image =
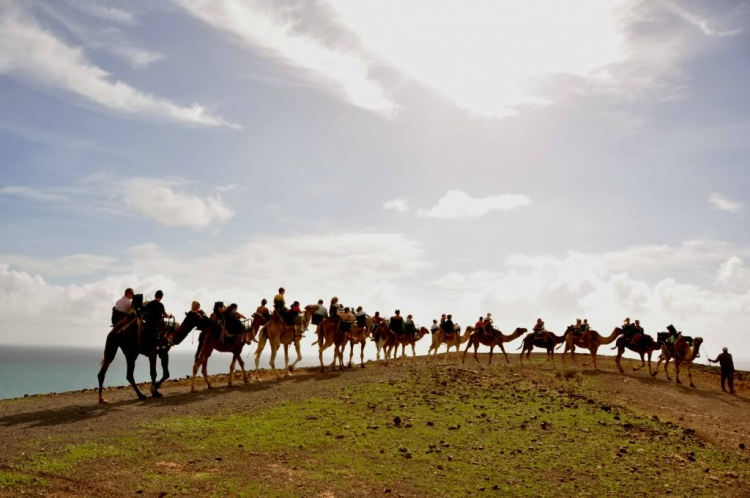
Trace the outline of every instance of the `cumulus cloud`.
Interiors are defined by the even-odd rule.
[[[151,296],[158,289],[164,290],[166,309],[179,317],[196,298],[206,307],[217,300],[237,302],[242,311],[252,311],[263,297],[270,298],[281,284],[286,288],[289,298],[307,304],[338,295],[342,303],[351,306],[364,305],[370,314],[379,309],[384,313],[397,303],[415,309],[417,287],[421,281],[415,277],[429,265],[425,260],[425,252],[421,245],[408,237],[395,233],[337,233],[337,234],[258,237],[216,253],[207,253],[190,257],[174,254],[151,243],[130,248],[108,277],[82,284],[62,285],[52,284],[47,276],[35,276],[30,267],[51,267],[58,258],[52,258],[49,263],[17,260],[13,270],[0,258],[0,343],[14,342],[102,346],[108,327],[110,308],[126,287],[132,287],[138,292]],[[312,340],[309,336],[305,343],[305,356],[313,355]],[[54,317],[54,327],[49,326],[50,317]]]
[[[743,32],[743,29],[721,30],[717,30],[710,24],[710,20],[691,11],[679,5],[675,2],[670,0],[663,0],[663,5],[670,11],[686,22],[700,30],[704,34],[709,36],[720,37],[734,36]]]
[[[711,193],[708,200],[714,209],[722,211],[731,212],[737,212],[742,208],[742,204],[738,202],[731,200],[720,194],[716,193]]]
[[[161,53],[148,50],[124,43],[114,44],[105,45],[103,48],[127,61],[131,66],[138,69],[147,67],[156,62],[163,60],[166,57]]]
[[[156,120],[200,126],[220,126],[239,127],[207,112],[202,105],[181,106],[168,100],[142,92],[122,81],[112,79],[109,73],[88,60],[80,47],[70,46],[49,32],[43,29],[12,3],[6,1],[0,4],[0,74],[5,74],[29,81],[41,88],[76,96],[86,101],[123,115],[149,118]]]
[[[438,202],[435,206],[429,209],[419,209],[417,215],[421,217],[429,217],[441,219],[463,219],[480,217],[494,211],[507,211],[532,204],[532,200],[528,196],[520,194],[512,194],[492,195],[479,198],[475,198],[461,191],[455,190],[449,190]]]
[[[124,199],[128,207],[146,217],[151,218],[167,226],[184,226],[200,228],[219,223],[223,223],[231,219],[234,213],[230,208],[226,206],[220,196],[203,198],[177,191],[167,183],[150,178],[135,178],[126,183],[124,191]]]
[[[172,0],[194,17],[227,34],[248,48],[288,66],[301,70],[303,75],[325,89],[330,89],[349,103],[390,118],[396,111],[396,105],[386,97],[381,86],[370,78],[370,63],[367,58],[352,49],[346,49],[329,43],[315,31],[305,32],[300,29],[297,9],[291,8],[275,9],[267,3],[254,1],[242,2],[235,0]]]
[[[386,210],[392,210],[397,211],[402,213],[410,210],[409,205],[407,199],[400,199],[396,198],[398,199],[393,199],[388,201],[384,203],[383,208]]]
[[[112,257],[89,254],[77,254],[54,258],[42,258],[16,254],[0,254],[0,262],[22,268],[26,271],[34,274],[38,274],[50,276],[62,276],[87,275],[105,270],[111,270],[117,259]]]

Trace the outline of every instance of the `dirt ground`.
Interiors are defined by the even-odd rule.
[[[187,380],[170,381],[162,388],[163,398],[138,401],[130,388],[113,388],[106,390],[108,405],[98,405],[95,390],[0,401],[0,495],[32,494],[66,496],[74,495],[191,494],[204,493],[279,496],[357,496],[392,492],[391,487],[377,488],[382,477],[377,473],[366,480],[373,488],[361,489],[340,483],[329,487],[331,468],[319,469],[326,476],[308,488],[289,487],[294,479],[276,470],[269,458],[285,462],[287,457],[270,450],[250,455],[247,460],[272,471],[261,483],[242,481],[241,488],[217,487],[214,477],[211,486],[201,488],[194,479],[187,485],[168,471],[182,468],[196,460],[179,463],[179,452],[202,450],[203,446],[153,446],[152,442],[173,433],[181,437],[190,430],[173,428],[183,419],[199,432],[207,430],[200,420],[226,421],[238,414],[252,416],[316,400],[342,400],[342,394],[375,383],[417,382],[451,372],[453,381],[470,390],[474,379],[492,379],[503,384],[475,384],[488,396],[487,389],[503,389],[503,395],[515,396],[517,382],[531,382],[535,390],[557,392],[573,401],[560,401],[563,407],[587,403],[663,425],[679,429],[715,453],[710,457],[726,463],[728,470],[708,476],[711,480],[695,486],[690,496],[750,496],[746,471],[750,472],[750,376],[739,372],[734,385],[738,393],[732,396],[721,391],[717,369],[699,366],[692,371],[696,388],[688,388],[687,373],[682,373],[683,386],[667,381],[662,370],[654,379],[646,369],[632,372],[635,361],[622,360],[626,373],[619,374],[611,357],[599,357],[599,371],[581,367],[564,369],[558,357],[557,369],[519,366],[516,354],[506,366],[502,357],[495,356],[491,367],[483,354],[477,364],[470,355],[462,366],[452,355],[446,365],[441,358],[429,363],[421,356],[415,365],[410,359],[405,366],[380,367],[368,362],[367,368],[321,373],[314,369],[303,369],[282,380],[266,373],[262,381],[243,384],[238,374],[234,388],[226,387],[226,375],[214,376],[211,391],[201,381],[199,393],[190,393]],[[137,434],[149,440],[148,465],[127,470],[121,462],[131,462],[133,447],[140,443],[123,439],[123,434]],[[449,492],[400,482],[402,496],[456,494],[456,490]],[[520,476],[518,482],[508,481],[506,493],[535,495],[533,484],[517,487],[526,476]],[[136,470],[155,474],[151,482],[159,482],[166,492],[135,481]],[[689,454],[677,456],[676,475],[694,458]],[[204,439],[207,445],[219,432],[212,426]],[[317,479],[311,462],[304,483]],[[645,491],[643,496],[660,496],[672,490]],[[505,409],[497,408],[498,417],[519,415]],[[468,399],[462,391],[450,391],[462,400]],[[584,496],[588,488],[570,488]],[[317,462],[307,453],[298,457]],[[269,436],[255,432],[250,439]],[[477,493],[486,491],[481,485],[473,488]],[[534,355],[533,360],[539,364],[541,357]],[[108,438],[118,442],[108,446]],[[123,465],[117,473],[111,468]],[[98,481],[97,473],[107,477]]]

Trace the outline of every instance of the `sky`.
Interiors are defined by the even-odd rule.
[[[587,317],[593,328],[607,334],[629,316],[653,334],[671,324],[693,336],[702,336],[711,356],[727,345],[737,358],[750,358],[747,340],[750,305],[750,3],[746,1],[536,0],[481,1],[371,0],[356,1],[146,0],[0,0],[0,343],[103,346],[112,306],[127,286],[148,295],[163,289],[167,310],[181,317],[195,298],[208,310],[216,300],[235,302],[248,314],[281,286],[304,305],[338,296],[343,304],[389,315],[397,308],[423,325],[447,312],[466,327],[488,312],[506,334],[543,317],[549,330],[561,332],[578,317]],[[307,341],[303,354],[315,354]]]

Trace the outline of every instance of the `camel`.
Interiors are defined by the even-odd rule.
[[[574,327],[570,325],[564,334],[565,340],[565,347],[562,356],[565,367],[565,356],[569,351],[574,363],[577,367],[575,356],[575,347],[587,348],[592,356],[592,360],[582,365],[585,367],[594,364],[595,370],[597,370],[597,353],[600,346],[609,344],[615,341],[624,331],[617,326],[609,336],[605,337],[594,330],[589,330],[577,336],[573,333]]]
[[[680,366],[687,363],[690,386],[694,388],[691,371],[693,362],[698,355],[700,346],[703,340],[701,337],[696,337],[693,341],[692,348],[688,343],[681,333],[675,340],[671,350],[666,344],[662,345],[661,354],[655,371],[651,376],[655,376],[662,361],[665,360],[665,372],[667,379],[671,381],[668,371],[669,360],[674,359],[675,363],[676,377],[676,383],[681,384],[679,377]]]
[[[170,376],[168,368],[169,359],[168,354],[171,346],[181,343],[189,332],[198,325],[200,315],[192,312],[186,314],[186,319],[175,330],[170,331],[158,338],[156,342],[145,340],[145,334],[150,333],[143,330],[142,320],[134,315],[125,318],[110,331],[106,339],[105,348],[100,370],[97,376],[99,384],[99,404],[107,403],[102,394],[103,385],[106,373],[120,348],[126,357],[127,369],[126,378],[140,400],[148,398],[139,389],[135,382],[134,375],[135,362],[140,355],[145,355],[149,360],[151,381],[150,392],[153,397],[158,398],[162,396],[158,389]],[[161,361],[163,373],[160,380],[156,381],[156,363],[157,355]]]
[[[442,328],[432,335],[432,343],[428,351],[428,358],[429,360],[430,353],[434,351],[433,356],[436,358],[439,348],[442,344],[446,344],[446,352],[444,358],[444,363],[447,363],[447,358],[451,347],[455,347],[457,352],[457,358],[460,362],[460,346],[469,340],[469,338],[471,331],[467,328],[463,335],[460,335],[460,326],[456,326],[453,334],[446,335]]]
[[[657,350],[661,349],[661,345],[651,336],[647,334],[642,334],[637,345],[633,345],[630,340],[623,336],[618,337],[615,345],[612,349],[617,349],[618,351],[615,362],[621,374],[625,372],[621,365],[621,359],[626,348],[639,354],[641,361],[641,365],[633,367],[633,371],[637,371],[645,367],[646,363],[644,359],[645,354],[648,359],[648,364],[649,374],[653,376],[652,367],[652,353]]]
[[[521,366],[523,366],[523,358],[525,354],[528,361],[531,362],[530,355],[534,347],[546,349],[547,353],[547,358],[538,366],[542,366],[551,360],[553,368],[554,370],[556,367],[554,361],[554,348],[563,343],[566,338],[565,334],[559,336],[552,332],[547,331],[544,335],[537,336],[535,332],[530,333],[525,336],[521,347],[520,360]]]
[[[334,356],[333,361],[330,366],[331,370],[335,370],[336,361],[339,360],[339,368],[343,370],[343,354],[348,337],[348,333],[341,331],[338,326],[339,322],[330,318],[325,318],[317,327],[317,335],[318,339],[312,344],[319,346],[320,371],[325,372],[325,366],[323,360],[323,352],[330,347],[334,345]]]
[[[406,333],[396,333],[390,330],[389,329],[386,335],[385,342],[386,353],[385,351],[385,365],[388,366],[392,351],[394,364],[397,364],[398,352],[399,345],[402,346],[402,365],[404,364],[406,353],[406,346],[410,345],[412,350],[414,362],[415,364],[417,361],[415,347],[416,343],[430,331],[424,327],[420,327],[418,331],[414,335]]]
[[[258,369],[261,355],[266,343],[270,341],[271,349],[270,367],[276,373],[277,377],[281,376],[275,366],[275,360],[278,349],[282,344],[284,347],[285,361],[284,376],[289,376],[294,367],[301,361],[300,340],[302,335],[302,331],[307,329],[313,314],[317,309],[317,305],[307,305],[301,318],[301,325],[287,325],[281,316],[278,311],[274,311],[268,323],[263,325],[258,335],[258,346],[255,357],[255,376],[256,380],[260,380]],[[289,366],[289,345],[293,343],[297,354],[297,359]]]
[[[376,345],[376,361],[378,366],[380,366],[380,354],[383,350],[385,362],[387,366],[388,356],[386,356],[386,345],[390,332],[389,325],[387,321],[384,320],[374,326],[372,334],[372,339]]]
[[[229,335],[223,325],[220,326],[214,322],[206,318],[203,324],[195,356],[195,360],[192,373],[191,392],[197,392],[195,381],[198,369],[202,367],[202,373],[208,389],[212,388],[207,371],[207,362],[213,351],[233,353],[233,356],[229,371],[228,386],[232,388],[235,363],[239,363],[242,372],[244,384],[249,382],[241,354],[245,344],[249,344],[254,339],[264,322],[263,317],[256,312],[252,318],[250,329],[246,332],[233,335]]]
[[[510,363],[506,352],[503,345],[504,343],[513,341],[528,331],[526,328],[517,328],[511,335],[505,335],[498,331],[493,332],[486,329],[493,326],[491,324],[482,329],[475,329],[471,326],[467,327],[467,332],[471,331],[469,339],[461,363],[465,363],[466,354],[472,345],[474,348],[474,357],[478,364],[477,350],[480,344],[490,347],[489,365],[491,363],[494,347],[499,346],[505,357],[507,365]]]
[[[372,318],[368,317],[364,328],[360,327],[356,324],[353,325],[349,334],[350,352],[348,368],[352,368],[352,360],[355,344],[360,344],[361,347],[360,352],[360,362],[361,368],[365,368],[364,361],[364,350],[366,343],[366,341],[372,328]]]

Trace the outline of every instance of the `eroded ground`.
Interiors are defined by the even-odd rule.
[[[706,369],[693,375],[698,389],[680,386],[640,373],[618,374],[611,359],[600,359],[601,373],[580,368],[563,372],[501,365],[478,365],[467,360],[467,365],[419,364],[321,374],[305,371],[281,381],[270,379],[257,383],[190,394],[184,381],[172,383],[164,390],[165,398],[139,402],[128,389],[109,390],[110,406],[98,406],[95,393],[87,392],[0,402],[0,494],[168,496],[196,494],[283,496],[358,496],[369,495],[434,496],[478,494],[505,496],[750,496],[750,453],[739,446],[750,444],[750,408],[746,381],[739,380],[740,397],[721,394],[714,370]]]

